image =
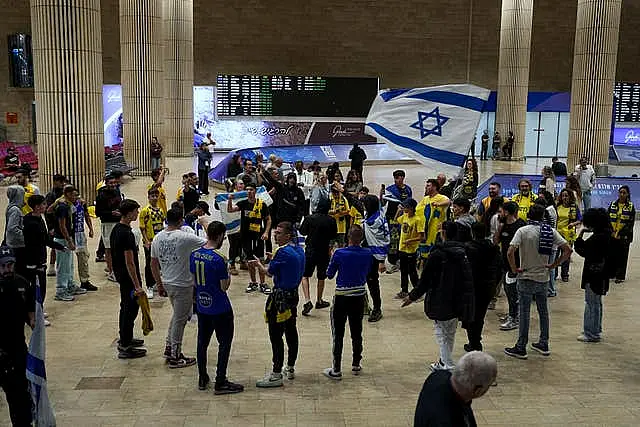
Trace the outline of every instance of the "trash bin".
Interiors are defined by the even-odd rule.
[[[608,169],[608,164],[606,163],[598,163],[595,168],[595,172],[597,177],[607,177],[609,176]]]

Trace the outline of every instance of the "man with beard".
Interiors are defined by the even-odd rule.
[[[425,241],[420,243],[418,250],[421,259],[427,258],[431,250],[436,243],[439,230],[442,223],[447,220],[448,208],[450,204],[449,198],[439,192],[440,188],[440,179],[428,179],[425,186],[425,196],[418,205],[416,209],[416,215],[424,216],[425,220]]]
[[[483,198],[477,209],[477,215],[479,220],[489,208],[492,200],[496,198],[501,196],[501,184],[497,182],[491,182],[489,185],[489,191],[488,189],[489,194],[487,197]]]
[[[514,196],[512,200],[517,203],[519,208],[518,213],[518,217],[526,222],[529,210],[534,204],[537,197],[532,190],[532,183],[527,179],[523,178],[518,182],[519,193]]]
[[[35,325],[35,305],[34,288],[30,286],[26,279],[14,273],[15,259],[13,252],[9,247],[3,245],[0,249],[0,323],[2,327],[0,331],[0,385],[4,391],[9,408],[11,421],[14,426],[30,426],[32,421],[32,402],[26,375],[27,347],[25,342],[24,325],[28,324],[32,329]]]

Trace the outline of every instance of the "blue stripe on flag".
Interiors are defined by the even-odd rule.
[[[385,102],[387,102],[411,90],[412,89],[393,89],[395,90],[391,90],[381,93],[380,96]]]
[[[226,228],[227,230],[231,230],[236,228],[240,226],[240,224],[241,220],[239,219],[237,220],[231,221],[230,223],[226,224]]]
[[[456,106],[480,112],[484,109],[485,101],[483,99],[459,93],[443,91],[428,91],[408,96],[406,98],[411,98],[440,103]]]
[[[465,160],[465,155],[452,152],[431,147],[423,144],[410,138],[395,134],[384,127],[376,123],[367,123],[366,125],[370,127],[382,137],[388,140],[392,143],[406,149],[410,150],[423,157],[428,158],[447,164],[455,166],[462,166]]]
[[[32,354],[28,352],[27,359],[27,370],[32,373],[36,376],[41,378],[46,379],[46,374],[45,365],[44,361],[36,357]]]
[[[389,245],[386,245],[382,246],[369,246],[369,248],[374,255],[383,255],[388,253],[389,249]]]

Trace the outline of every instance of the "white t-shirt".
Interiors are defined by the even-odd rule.
[[[163,283],[182,287],[186,287],[193,286],[194,281],[189,266],[190,256],[193,251],[206,243],[206,239],[201,238],[193,234],[185,232],[181,230],[163,230],[153,239],[151,247],[151,257],[159,259],[162,281]]]
[[[520,266],[524,271],[519,274],[518,278],[538,282],[548,282],[549,278],[549,270],[544,266],[550,263],[550,255],[540,254],[538,250],[539,246],[540,227],[535,225],[528,225],[518,229],[509,245],[519,248]],[[559,234],[557,230],[553,229],[553,247],[556,248],[566,244],[566,240]]]
[[[593,187],[595,180],[595,172],[592,165],[587,165],[584,171],[578,164],[575,169],[576,174],[582,191],[590,191]]]

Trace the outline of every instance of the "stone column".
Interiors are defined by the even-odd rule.
[[[193,0],[164,0],[164,90],[164,130],[163,153],[169,156],[191,156],[193,152],[193,8]]]
[[[598,163],[608,163],[608,156],[610,139],[614,91],[622,0],[578,0],[571,97],[571,106],[569,132],[568,159],[567,166],[572,170],[584,154],[594,166]]]
[[[526,129],[526,112],[528,92],[531,39],[533,13],[533,0],[502,0],[498,81],[497,106],[495,130],[500,132],[504,146],[509,131],[514,131],[515,141],[513,149],[513,159],[520,159],[524,157],[524,149]]]
[[[66,0],[32,0],[30,7],[34,64],[34,76],[40,185],[43,193],[52,186],[52,175],[59,173],[66,175],[71,183],[79,189],[81,196],[91,203],[95,198],[95,186],[103,177],[105,169],[102,106],[102,86],[103,82],[101,32],[100,0],[86,0],[82,2],[70,2]]]
[[[121,81],[122,85],[123,127],[123,142],[125,161],[139,168],[134,173],[138,175],[148,175],[151,169],[150,144],[154,135],[162,142],[163,117],[163,92],[162,59],[163,55],[162,42],[162,0],[120,0]]]

